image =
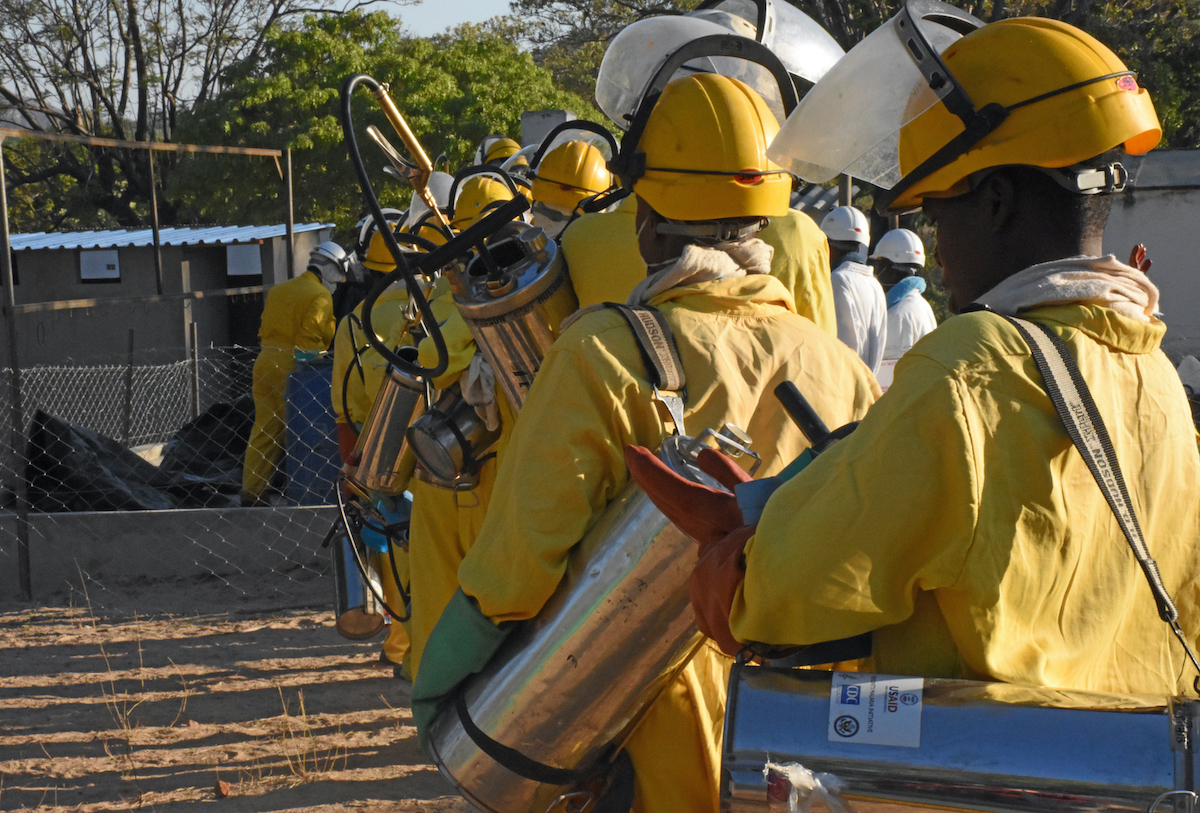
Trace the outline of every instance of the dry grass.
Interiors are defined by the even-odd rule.
[[[229,798],[220,800],[224,813],[282,810],[326,813],[363,809],[399,813],[447,813],[467,808],[416,749],[406,688],[377,665],[379,642],[346,642],[335,634],[324,611],[296,610],[267,615],[201,615],[185,618],[98,619],[85,608],[0,608],[0,649],[6,650],[6,668],[0,672],[0,810],[93,813],[137,808],[176,813],[216,802],[214,784],[229,781]]]

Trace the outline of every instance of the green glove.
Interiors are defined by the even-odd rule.
[[[455,689],[470,676],[482,670],[504,641],[515,624],[509,624],[499,627],[481,613],[473,600],[464,594],[460,587],[455,593],[440,617],[423,651],[417,677],[412,692],[412,715],[418,731],[418,745],[423,753],[431,757],[428,740],[430,726],[444,707],[451,702]]]

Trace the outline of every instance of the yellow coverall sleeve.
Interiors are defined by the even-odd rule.
[[[900,622],[932,608],[916,605],[921,592],[951,585],[958,579],[972,536],[979,497],[972,450],[964,443],[965,431],[948,425],[963,421],[959,387],[936,362],[917,358],[905,364],[904,376],[913,385],[916,379],[929,386],[911,386],[883,396],[854,434],[837,443],[773,495],[746,550],[746,574],[731,611],[731,629],[739,640],[785,645],[807,645],[856,635]],[[926,653],[936,661],[948,652],[943,630],[933,642],[925,639],[938,625],[924,625],[917,617],[910,636],[893,645],[910,648],[910,661]],[[937,663],[927,667],[961,671],[956,664]],[[872,495],[871,504],[864,506],[859,495]]]
[[[433,381],[434,388],[441,389],[450,386],[469,365],[476,351],[474,338],[456,306],[446,276],[438,280],[430,297],[430,306],[439,325],[449,356],[448,366],[445,372]],[[423,367],[432,368],[438,360],[436,346],[432,338],[427,336],[421,340],[418,346],[418,361]]]
[[[797,313],[808,318],[832,336],[838,335],[832,285],[828,240],[813,219],[802,212],[790,208],[785,216],[771,219],[769,225],[757,235],[774,249],[770,275],[779,279],[793,296]]]
[[[566,228],[561,239],[561,250],[581,309],[605,302],[625,302],[632,289],[646,277],[646,266],[640,254],[636,234],[636,196],[630,195],[619,203],[615,211],[584,214]]]
[[[348,423],[348,417],[345,413],[345,407],[349,399],[348,393],[343,397],[348,376],[362,376],[361,368],[354,364],[357,349],[352,334],[357,332],[351,328],[352,315],[347,315],[340,320],[336,329],[333,344],[333,364],[331,384],[331,401],[337,423],[342,424]]]
[[[478,600],[482,612],[497,622],[534,617],[553,593],[565,571],[568,554],[629,480],[624,460],[624,446],[632,442],[655,448],[665,433],[644,384],[627,373],[598,337],[591,337],[591,358],[585,359],[559,345],[552,346],[532,386],[499,469],[492,503],[507,510],[490,512],[480,536],[489,538],[489,545],[473,548],[459,569],[459,580],[465,592]],[[594,366],[597,358],[608,360],[608,375],[601,375]]]
[[[294,346],[302,351],[315,352],[328,349],[334,337],[336,324],[333,313],[332,298],[328,291],[322,287],[319,295],[315,296],[304,312],[297,329]]]

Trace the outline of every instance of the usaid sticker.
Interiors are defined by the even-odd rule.
[[[828,738],[830,742],[847,741],[867,744],[909,747],[919,747],[922,710],[923,679],[919,677],[880,675],[865,673],[833,672],[831,691]]]

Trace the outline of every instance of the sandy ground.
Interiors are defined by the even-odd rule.
[[[224,613],[215,607],[187,617],[103,621],[78,608],[0,608],[0,810],[91,811],[146,809],[163,812],[184,811],[420,811],[464,813],[470,809],[418,752],[408,704],[410,687],[377,662],[382,639],[353,643],[336,635],[328,609]]]

